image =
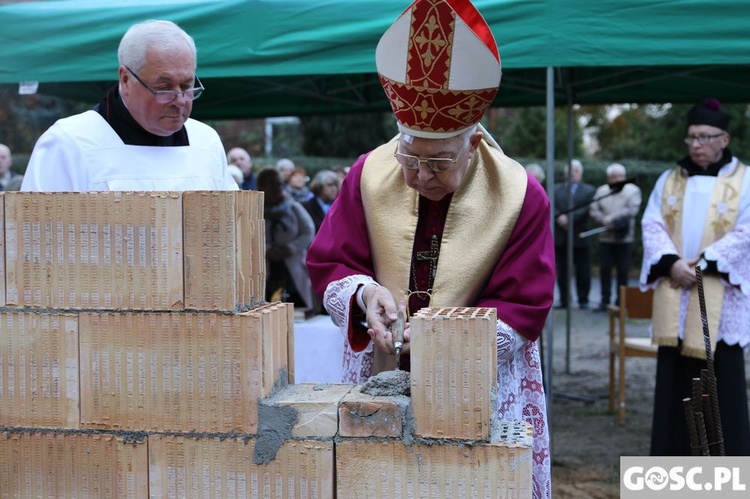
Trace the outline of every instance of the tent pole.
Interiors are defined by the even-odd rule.
[[[546,153],[547,169],[546,182],[547,192],[550,202],[550,226],[554,235],[554,168],[555,146],[554,107],[554,71],[553,67],[548,67],[546,77]],[[545,394],[547,405],[547,415],[549,428],[551,428],[552,408],[552,375],[554,325],[553,314],[555,313],[551,310],[547,317],[542,338],[542,342],[547,346],[544,350],[544,370]]]
[[[567,374],[571,374],[570,364],[571,350],[572,306],[572,276],[574,229],[572,220],[574,203],[571,191],[572,177],[572,163],[574,152],[574,119],[572,89],[572,83],[569,75],[568,75],[566,87],[567,125],[567,164],[569,176],[566,183],[566,187],[568,194],[568,205],[569,221],[567,231],[567,257],[566,262],[567,270],[567,283],[566,281],[568,299],[566,313],[566,338],[565,369]],[[593,403],[597,399],[590,397],[559,392],[554,395],[587,403]]]
[[[565,372],[570,375],[571,337],[573,300],[572,289],[573,256],[574,246],[574,230],[573,221],[575,213],[571,212],[574,206],[573,196],[571,191],[572,181],[572,162],[574,153],[573,144],[573,121],[572,86],[569,81],[566,85],[567,131],[566,141],[567,149],[567,160],[568,176],[566,185],[566,189],[568,194],[568,219],[566,249],[566,254],[567,280],[565,284],[567,288],[566,331]]]

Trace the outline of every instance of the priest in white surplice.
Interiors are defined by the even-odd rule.
[[[691,378],[700,376],[700,369],[706,367],[705,355],[695,267],[702,257],[703,281],[714,358],[725,450],[727,455],[750,455],[750,431],[743,351],[750,342],[750,178],[745,165],[732,155],[728,148],[730,137],[727,131],[730,117],[715,99],[708,99],[689,110],[686,139],[689,155],[677,162],[678,166],[660,175],[650,197],[642,222],[644,254],[640,282],[642,289],[655,288],[652,329],[653,339],[659,347],[651,446],[651,455],[691,455],[682,399],[690,396]]]
[[[131,26],[121,40],[118,51],[118,84],[111,89],[94,109],[59,120],[39,138],[31,155],[21,189],[27,191],[77,192],[82,191],[154,191],[237,190],[238,186],[229,172],[223,145],[217,132],[209,126],[190,117],[194,100],[201,95],[203,88],[196,74],[197,60],[195,43],[192,37],[171,21],[147,20]]]

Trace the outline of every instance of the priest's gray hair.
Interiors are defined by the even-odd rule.
[[[146,55],[149,47],[156,47],[161,53],[178,54],[188,48],[193,55],[194,65],[197,60],[197,51],[194,39],[181,28],[173,22],[164,20],[146,20],[131,26],[122,38],[118,50],[118,60],[120,65],[126,66],[136,73],[140,73],[146,63]]]

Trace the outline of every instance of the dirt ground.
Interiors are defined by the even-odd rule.
[[[569,371],[566,370],[566,310],[553,310],[554,320],[551,420],[552,458],[552,487],[554,499],[598,499],[619,498],[619,456],[649,455],[649,448],[656,361],[651,358],[628,358],[626,364],[626,420],[624,426],[618,426],[614,414],[608,412],[608,313],[572,309],[570,336]],[[635,320],[628,323],[628,334],[648,336],[648,321]],[[750,372],[750,363],[746,355],[746,373]]]

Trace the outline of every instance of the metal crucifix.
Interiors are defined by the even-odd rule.
[[[431,241],[429,251],[425,251],[417,252],[416,255],[418,261],[430,261],[429,281],[428,288],[432,289],[434,282],[439,255],[440,247],[440,243],[437,236],[433,234]]]

